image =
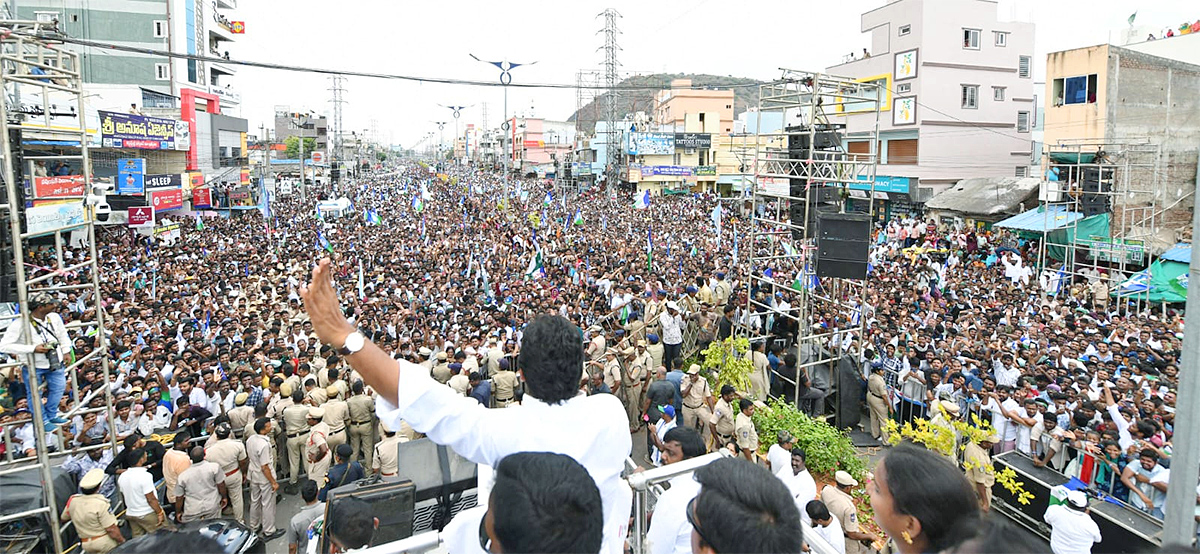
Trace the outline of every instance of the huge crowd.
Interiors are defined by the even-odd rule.
[[[572,390],[549,397],[614,394],[620,403],[622,435],[646,427],[651,464],[667,464],[725,446],[753,461],[759,445],[749,416],[769,393],[785,393],[811,414],[821,413],[829,385],[810,376],[788,344],[800,327],[779,313],[746,316],[747,295],[783,313],[791,309],[801,275],[797,266],[746,268],[750,250],[776,254],[789,248],[773,239],[754,244],[741,233],[750,204],[696,195],[657,198],[639,208],[627,193],[560,191],[547,184],[467,170],[443,173],[411,163],[330,189],[303,188],[260,209],[185,221],[179,239],[162,242],[124,229],[100,229],[98,239],[105,330],[72,323],[95,320],[86,291],[36,296],[30,303],[36,337],[26,338],[17,325],[0,340],[0,352],[33,355],[35,374],[47,381],[46,437],[36,437],[25,392],[32,376],[14,370],[5,375],[5,454],[32,457],[37,440],[70,454],[61,466],[76,476],[84,493],[123,497],[134,534],[227,514],[271,539],[288,532],[290,543],[303,549],[328,490],[372,473],[388,478],[398,473],[395,444],[427,435],[488,466],[536,433],[490,426],[510,443],[503,447],[461,442],[466,429],[439,427],[440,407],[418,415],[414,407],[430,401],[380,379],[362,358],[380,356],[414,365],[462,401],[531,414],[550,393],[529,382],[546,349],[525,343],[532,322],[551,315],[571,324],[583,358]],[[874,230],[868,298],[852,312],[818,304],[808,325],[830,330],[825,347],[865,361],[860,390],[841,393],[868,406],[867,431],[886,440],[888,419],[982,414],[997,431],[993,453],[1015,449],[1160,517],[1167,483],[1183,321],[1180,313],[1112,300],[1103,274],[1053,282],[1032,278],[1037,244],[1007,233],[948,227],[918,218],[896,217]],[[843,552],[863,552],[878,537],[860,527],[845,503],[858,482],[841,474],[819,494],[805,484],[804,452],[793,450],[769,463],[807,525],[843,543]],[[710,390],[707,379],[681,360],[712,340],[728,337],[739,323],[784,340],[753,344],[751,390]],[[904,525],[927,514],[879,514],[879,524],[892,538],[921,536],[899,548],[943,549],[972,535],[934,536]],[[308,305],[315,258],[332,258],[323,270],[341,299],[340,311],[320,317]],[[616,529],[611,475],[598,475],[587,451],[562,447],[594,477],[605,506],[605,552]],[[74,518],[85,552],[105,552],[124,540],[106,525]],[[277,490],[300,494],[308,504],[299,522],[274,523]],[[340,316],[378,350],[359,354],[362,344],[329,332]],[[96,356],[63,373],[62,369],[95,350],[106,335],[111,363],[107,380]],[[718,508],[685,500],[688,529]],[[64,286],[88,283],[92,275],[80,271],[58,273],[51,280]],[[52,267],[56,251],[31,252],[33,267]],[[694,547],[661,539],[656,553]],[[620,463],[631,450],[610,436]],[[86,255],[81,246],[61,252],[68,261]],[[709,549],[728,538],[710,528]],[[872,488],[890,483],[879,468]],[[719,490],[720,475],[698,481]],[[911,471],[898,462],[887,473]],[[350,208],[330,208],[342,196]]]

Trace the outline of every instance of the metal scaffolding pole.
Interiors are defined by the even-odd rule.
[[[845,190],[853,184],[873,196],[877,158],[880,87],[876,85],[822,74],[784,69],[780,79],[761,86],[753,148],[754,152],[751,206],[743,243],[735,249],[734,264],[738,267],[746,260],[746,279],[750,287],[765,291],[766,303],[747,293],[743,312],[738,319],[738,333],[754,342],[774,339],[769,323],[786,317],[797,326],[797,341],[786,348],[795,348],[799,367],[827,367],[831,370],[844,351],[832,342],[842,338],[814,325],[815,313],[832,312],[855,324],[841,330],[846,333],[856,330],[861,343],[866,318],[856,318],[854,313],[866,304],[866,280],[824,279],[818,284],[815,271],[816,231],[809,224],[815,212],[814,199],[821,191],[841,196],[840,211],[846,211]],[[855,140],[864,140],[871,145],[869,154],[850,154],[844,148],[845,123],[836,122],[852,104],[855,113],[875,114],[873,122],[855,133]],[[798,401],[799,384],[780,374],[792,401]],[[837,137],[833,144],[819,146],[818,137],[832,133]],[[780,310],[779,292],[791,298],[790,310]],[[793,142],[807,144],[808,148],[791,148]],[[787,126],[791,121],[799,121],[799,125]],[[777,123],[781,128],[764,128]],[[861,350],[849,353],[861,357]]]
[[[30,21],[7,20],[0,25],[0,87],[8,98],[24,98],[19,110],[0,102],[0,151],[5,197],[0,209],[7,219],[12,243],[17,302],[12,324],[22,325],[25,337],[33,337],[33,325],[29,317],[29,297],[38,293],[59,294],[71,291],[89,295],[95,319],[71,324],[68,329],[80,333],[86,329],[95,329],[98,343],[92,353],[64,365],[65,387],[76,403],[71,409],[59,415],[65,418],[101,410],[112,415],[112,396],[108,387],[81,392],[73,375],[86,364],[99,364],[105,384],[111,382],[99,275],[98,252],[95,229],[95,207],[87,202],[92,190],[85,101],[78,54],[33,37],[53,24]],[[57,458],[95,448],[116,448],[115,436],[110,433],[108,444],[82,448],[62,448],[50,453],[39,380],[31,370],[26,381],[36,437],[36,461],[15,458],[10,451],[0,463],[0,474],[38,470],[42,482],[45,506],[34,510],[0,518],[0,522],[43,514],[48,522],[48,535],[55,553],[65,552],[51,466]],[[83,223],[70,221],[33,224],[32,211],[38,209],[38,189],[34,169],[36,161],[66,161],[79,175],[70,179],[84,190],[53,197],[53,201],[77,208]],[[56,254],[50,268],[27,264],[27,252],[32,252],[33,241],[45,242],[51,236]],[[59,153],[23,155],[22,137],[32,135],[57,142]],[[71,234],[87,242],[87,260],[65,264],[63,253]],[[90,283],[70,286],[58,280],[66,272],[90,272]],[[33,370],[33,354],[20,357],[14,365]],[[105,408],[86,408],[100,394],[104,398]],[[30,199],[18,183],[32,182]],[[62,429],[57,429],[57,441],[63,441]],[[10,432],[6,426],[2,431],[6,438]],[[66,112],[62,106],[68,106],[74,111]]]

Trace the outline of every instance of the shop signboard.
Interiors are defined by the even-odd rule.
[[[130,207],[127,211],[127,225],[130,227],[139,227],[152,226],[154,222],[154,208],[150,206],[141,206],[137,207]]]
[[[84,177],[80,175],[67,176],[34,177],[34,197],[39,199],[54,198],[80,198],[84,196],[86,185]]]
[[[706,149],[710,149],[712,145],[711,134],[705,133],[674,133],[675,148]]]
[[[697,166],[695,169],[695,175],[700,176],[717,176],[717,166],[713,165],[704,165],[702,166]]]
[[[630,155],[673,155],[675,150],[675,135],[672,133],[635,133],[628,133],[627,153]]]
[[[135,114],[99,111],[101,142],[103,147],[154,150],[178,150],[182,148],[177,139],[177,120],[153,117]]]
[[[178,187],[170,187],[161,189],[147,190],[150,205],[154,208],[156,212],[162,212],[170,210],[178,209],[182,207],[182,189]]]
[[[201,208],[212,207],[211,193],[211,189],[206,187],[199,188],[192,189],[192,204],[193,208]]]
[[[665,165],[643,165],[641,168],[641,176],[690,176],[694,175],[694,168],[687,166]]]
[[[26,226],[27,232],[32,236],[45,233],[50,233],[57,229],[74,225],[82,225],[85,221],[84,205],[80,202],[70,202],[47,205],[36,206],[25,208]]]
[[[118,195],[143,195],[145,186],[145,158],[123,158],[117,160],[118,174],[116,184]]]

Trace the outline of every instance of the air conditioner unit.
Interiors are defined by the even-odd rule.
[[[696,154],[696,148],[686,148],[685,150],[685,154],[691,155]]]

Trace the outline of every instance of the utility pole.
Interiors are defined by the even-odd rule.
[[[1200,472],[1200,375],[1195,370],[1200,367],[1200,324],[1194,321],[1189,325],[1185,325],[1179,376],[1171,466],[1172,471],[1165,504],[1164,528],[1162,538],[1163,544],[1173,543],[1191,545],[1196,536],[1195,512],[1197,483]],[[1193,314],[1200,313],[1200,290],[1188,287],[1185,313]],[[1193,250],[1187,278],[1200,280],[1200,255]],[[1200,210],[1193,209],[1193,229],[1200,225]],[[1200,186],[1200,149],[1197,153],[1197,185]]]
[[[334,128],[333,135],[333,146],[330,158],[330,168],[336,168],[338,163],[341,159],[342,151],[343,119],[343,105],[345,101],[343,97],[345,77],[341,75],[332,75],[332,89],[331,87],[333,110],[333,124]]]
[[[462,110],[473,106],[466,106],[444,105],[439,104],[439,106],[451,109],[455,125],[455,133],[451,148],[456,150],[457,139],[461,138],[459,134],[459,120]]]
[[[618,69],[620,65],[616,54],[622,49],[617,43],[617,37],[621,32],[616,25],[617,18],[624,17],[614,9],[608,8],[596,16],[604,18],[604,28],[598,32],[603,33],[605,41],[601,48],[605,55],[604,67],[605,71],[605,83],[607,99],[606,106],[606,152],[607,156],[606,165],[606,192],[610,194],[614,189],[618,178],[619,148],[616,131],[617,117],[617,96],[616,87],[619,83]]]

